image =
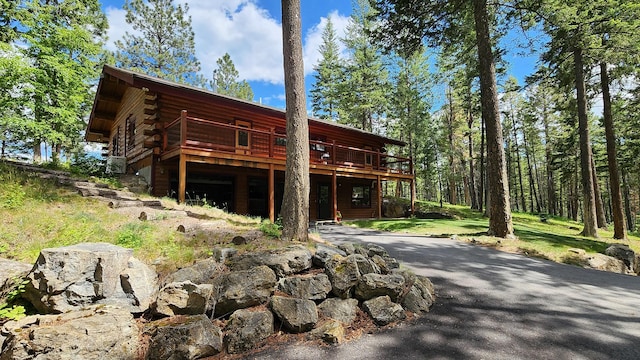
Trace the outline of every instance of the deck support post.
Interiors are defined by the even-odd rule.
[[[337,214],[338,212],[337,203],[337,175],[336,170],[332,170],[332,192],[331,190],[332,197],[332,217],[334,222],[338,222],[338,218]]]
[[[377,191],[377,199],[378,199],[377,203],[377,207],[378,219],[382,219],[382,203],[383,201],[381,183],[381,177],[379,174],[377,177],[376,189]]]
[[[179,158],[179,170],[178,193],[178,201],[181,205],[185,203],[186,195],[186,164],[187,166],[186,156],[181,151]]]
[[[275,197],[274,174],[274,164],[269,164],[268,175],[268,198],[269,214],[269,218],[272,223],[274,223],[276,219],[275,214]]]
[[[416,186],[415,182],[416,182],[415,178],[412,178],[410,181],[411,193],[411,214],[412,216],[415,212],[415,208],[416,192]]]

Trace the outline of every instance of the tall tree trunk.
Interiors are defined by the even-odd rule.
[[[525,131],[524,132],[524,128],[522,132],[523,136],[523,143],[525,151],[525,155],[527,164],[530,189],[531,209],[532,213],[534,210],[534,203],[535,201],[535,206],[537,213],[541,213],[540,203],[538,199],[538,196],[536,188],[536,183],[530,158],[532,157],[531,151],[528,143]]]
[[[484,204],[484,215],[488,217],[488,210],[486,205],[488,196],[487,197],[486,187],[485,154],[485,138],[486,130],[484,117],[481,117],[481,132],[480,155],[480,171],[479,196],[479,209],[482,213]]]
[[[474,121],[472,105],[471,98],[471,94],[468,94],[469,101],[468,104],[468,118],[467,122],[469,131],[468,134],[468,144],[469,166],[469,188],[471,204],[471,209],[480,209],[478,202],[475,177],[473,145],[473,125]],[[469,88],[469,92],[471,92],[470,87]]]
[[[587,109],[586,90],[584,77],[582,48],[575,47],[573,52],[575,76],[575,84],[577,92],[577,100],[579,127],[580,147],[580,161],[584,203],[583,212],[583,217],[584,227],[581,235],[588,237],[598,237],[597,230],[596,209],[591,161],[592,155],[591,150]]]
[[[505,155],[503,145],[502,130],[499,113],[494,58],[490,39],[487,0],[474,0],[474,16],[479,64],[482,116],[486,119],[487,131],[487,164],[488,182],[490,187],[489,214],[489,225],[488,234],[494,236],[505,238],[514,236],[509,196],[508,182],[506,170]]]
[[[454,154],[454,133],[455,111],[453,102],[452,93],[451,89],[449,89],[447,96],[448,97],[449,107],[448,127],[449,155],[448,153],[449,159],[448,161],[449,165],[449,202],[452,204],[457,204],[457,197],[455,175],[455,168],[454,163],[455,159]]]
[[[283,227],[282,238],[286,240],[306,241],[308,237],[310,183],[309,182],[309,135],[306,105],[302,48],[302,34],[300,12],[300,0],[282,0],[283,51],[286,99],[286,123],[287,131],[285,184],[282,208]]]
[[[518,174],[518,179],[520,191],[520,198],[522,206],[523,212],[527,213],[527,208],[525,198],[522,176],[521,161],[519,149],[519,145],[517,139],[517,133],[515,117],[512,112],[511,116],[512,118],[512,129],[514,145],[514,151],[516,155],[516,162]]]
[[[37,163],[42,162],[42,158],[41,143],[40,141],[35,141],[35,143],[33,147],[33,159],[34,163]]]
[[[600,189],[597,177],[597,174],[595,166],[595,161],[592,155],[591,161],[592,173],[593,178],[594,194],[596,209],[596,214],[597,224],[598,228],[605,229],[607,228],[607,224],[604,210],[604,206]]]
[[[554,175],[552,160],[551,139],[549,125],[549,121],[547,111],[547,104],[545,98],[545,102],[543,106],[543,123],[545,138],[545,149],[546,171],[547,193],[548,210],[550,214],[558,215],[556,204],[557,199],[556,199]]]
[[[513,174],[513,169],[512,150],[511,137],[508,133],[506,136],[506,147],[507,151],[506,152],[507,176],[510,190],[514,192],[513,201],[513,208],[516,212],[520,211],[518,199],[519,199],[518,187],[515,183],[516,178]]]
[[[634,231],[635,229],[634,215],[631,209],[630,200],[630,188],[628,184],[628,179],[624,166],[621,170],[622,174],[622,180],[623,184],[622,184],[624,192],[624,205],[626,216],[627,224],[627,228],[630,231]]]
[[[603,103],[604,107],[603,112],[604,123],[606,142],[610,188],[611,198],[612,214],[614,226],[614,233],[613,237],[616,239],[626,239],[626,230],[623,212],[622,196],[620,185],[620,179],[618,167],[617,156],[615,133],[611,105],[611,99],[609,87],[609,79],[608,75],[607,64],[603,62],[600,64],[601,74],[601,83],[603,98]]]

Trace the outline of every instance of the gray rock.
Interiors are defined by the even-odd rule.
[[[93,360],[111,359],[115,360],[128,359],[136,359],[139,339],[138,329],[131,314],[128,310],[110,306],[94,305],[79,311],[73,311],[57,315],[41,315],[29,316],[18,321],[10,321],[4,325],[3,332],[8,334],[0,358],[2,360],[26,359]]]
[[[318,320],[318,315],[317,308],[314,302],[309,300],[294,298],[290,298],[279,296],[273,296],[271,299],[271,308],[276,316],[281,320],[286,329],[294,333],[299,333],[309,331],[314,327]]]
[[[376,263],[375,263],[367,257],[363,255],[359,254],[353,254],[348,257],[353,257],[357,263],[359,272],[361,276],[367,274],[372,273],[379,274],[382,272]]]
[[[622,260],[617,259],[613,257],[602,254],[588,254],[586,258],[587,263],[589,268],[606,271],[618,273],[623,273],[623,274],[627,272],[627,268],[625,264]]]
[[[231,270],[246,270],[261,265],[265,265],[271,268],[279,278],[292,274],[301,272],[312,267],[312,255],[309,249],[301,245],[293,245],[284,248],[268,251],[247,253],[236,255],[227,260],[227,264]]]
[[[354,254],[359,254],[364,256],[368,256],[368,250],[367,248],[363,246],[358,244],[359,245],[354,246]]]
[[[214,258],[208,258],[196,262],[194,265],[180,269],[173,273],[167,276],[167,277],[163,282],[163,286],[170,283],[190,281],[195,284],[202,284],[211,283],[214,279],[222,274],[223,265],[215,260]]]
[[[355,253],[355,246],[351,243],[343,243],[345,244],[340,244],[337,246],[340,250],[344,251],[346,255],[344,256],[347,256]]]
[[[416,280],[408,293],[403,297],[401,305],[407,310],[416,313],[428,312],[434,303],[435,301],[435,294],[433,289],[433,285],[429,279],[423,276],[417,276]]]
[[[217,354],[223,349],[222,334],[221,329],[214,325],[206,315],[193,315],[195,316],[176,317],[159,320],[147,325],[145,332],[151,336],[148,350],[145,358],[155,360],[199,359]]]
[[[341,298],[347,298],[351,296],[353,289],[356,285],[360,276],[359,270],[355,258],[351,255],[347,257],[342,257],[338,255],[335,255],[325,263],[325,273],[327,274],[332,285],[332,292],[337,296]]]
[[[386,295],[390,297],[392,301],[398,301],[398,299],[403,293],[405,286],[404,277],[398,274],[390,274],[386,275],[380,274],[366,274],[361,276],[355,289],[355,296],[360,300],[368,300],[372,298]]]
[[[8,294],[15,286],[19,285],[20,281],[28,275],[33,266],[32,264],[24,263],[7,259],[0,258],[0,269],[3,269],[0,273],[0,304],[4,303]]]
[[[393,269],[395,269],[399,268],[399,264],[397,260],[395,258],[389,257],[384,257],[384,258],[378,255],[375,255],[370,258],[372,262],[376,264],[380,269],[381,274],[386,274],[390,273]]]
[[[636,255],[634,251],[627,245],[623,244],[612,244],[605,250],[605,254],[620,260],[623,261],[626,266],[629,270],[633,271],[639,266],[636,262]]]
[[[216,316],[227,314],[236,310],[258,305],[262,303],[266,303],[276,287],[276,277],[274,272],[268,266],[258,266],[248,270],[236,271],[224,274],[219,277],[214,281],[213,286],[215,306],[214,307]]]
[[[349,326],[356,318],[358,307],[358,300],[351,298],[347,299],[329,298],[322,302],[318,307],[319,314],[324,317],[337,320]]]
[[[252,311],[243,309],[235,311],[230,317],[225,329],[225,341],[227,345],[227,349],[228,353],[232,354],[244,352],[252,349],[262,341],[274,333],[274,319],[273,314],[269,311]]]
[[[401,305],[392,302],[389,296],[384,295],[363,302],[363,308],[373,319],[376,324],[383,326],[393,322],[405,319],[406,315]]]
[[[322,300],[326,298],[327,294],[331,292],[332,288],[331,284],[327,275],[323,273],[311,276],[297,277],[282,278],[279,283],[279,289],[287,294],[297,298],[313,300]]]
[[[340,321],[333,319],[328,319],[320,324],[314,329],[309,333],[311,339],[319,339],[324,341],[330,344],[341,344],[344,340],[344,336],[345,330],[343,325]]]
[[[212,295],[213,285],[209,284],[201,284],[197,285],[189,281],[184,282],[168,284],[159,291],[153,310],[155,314],[167,316],[182,315],[193,315],[204,314],[210,302]]]
[[[148,308],[157,289],[157,275],[151,268],[132,257],[132,250],[105,243],[84,243],[66,247],[43,249],[33,269],[28,277],[29,281],[23,296],[41,313],[59,313],[73,310],[93,304],[105,304],[116,305],[127,309],[133,313],[141,313]]]
[[[234,248],[227,248],[215,247],[213,250],[213,258],[216,262],[220,263],[224,263],[227,259],[237,254],[238,250]]]
[[[335,255],[347,256],[346,252],[337,247],[322,244],[318,244],[316,250],[315,254],[313,256],[312,261],[313,265],[318,267],[323,268],[327,260],[331,258],[334,254]]]
[[[368,256],[372,258],[375,254],[384,258],[389,256],[388,252],[382,247],[378,245],[373,244],[369,244],[367,245],[368,251]]]
[[[245,237],[241,236],[236,236],[232,238],[232,243],[236,245],[243,245],[248,243],[248,241]]]

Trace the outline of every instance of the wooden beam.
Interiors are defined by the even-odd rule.
[[[121,101],[122,97],[120,96],[109,94],[102,94],[98,95],[98,101],[101,101],[114,103],[118,103]]]
[[[159,129],[145,129],[143,132],[144,136],[146,136],[148,137],[161,134],[161,130]]]
[[[149,108],[151,107],[145,107],[144,112],[144,114],[149,115],[155,115],[157,111],[157,107]]]
[[[179,203],[184,204],[186,197],[186,178],[187,172],[186,168],[187,164],[186,157],[184,154],[180,154],[179,163],[179,170],[178,193],[178,199]]]
[[[268,200],[269,208],[269,218],[272,223],[274,223],[276,219],[275,212],[275,201],[274,168],[274,164],[269,164],[268,177],[268,190],[269,202]]]
[[[383,203],[381,184],[381,178],[378,174],[376,187],[377,189],[377,194],[378,202],[377,206],[378,210],[378,219],[381,219],[382,217],[382,201]]]
[[[144,120],[143,118],[143,123],[147,125],[152,125],[154,124],[158,121],[159,117],[159,116],[156,111],[156,113],[150,114],[145,115]]]
[[[338,222],[338,215],[337,217],[338,212],[337,203],[337,176],[336,171],[333,171],[332,176],[332,189],[331,193],[332,195],[332,217],[334,222]]]
[[[114,113],[98,112],[94,112],[93,117],[94,119],[99,120],[114,121],[116,116],[116,114]]]
[[[157,141],[149,140],[145,140],[143,145],[145,149],[146,148],[151,148],[160,147],[160,143]]]

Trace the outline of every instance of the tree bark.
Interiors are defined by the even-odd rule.
[[[485,215],[488,215],[485,204],[487,199],[486,190],[486,184],[485,177],[486,179],[485,162],[485,122],[483,117],[481,117],[481,127],[480,158],[480,168],[479,191],[478,190],[479,198],[479,209],[482,213],[484,206],[485,210]]]
[[[596,216],[597,224],[598,228],[605,229],[607,228],[607,224],[602,197],[598,181],[594,158],[592,155],[591,162],[594,191],[594,196],[596,208]]]
[[[546,170],[547,192],[548,210],[549,214],[558,215],[558,212],[556,206],[556,199],[554,175],[552,164],[551,139],[549,127],[549,121],[547,111],[547,104],[545,98],[543,106],[543,123],[545,138],[545,148]]]
[[[607,67],[607,63],[600,63],[601,75],[601,83],[603,98],[603,103],[604,107],[603,112],[606,142],[610,187],[612,214],[614,226],[614,233],[613,237],[616,239],[626,239],[626,228],[624,218],[621,188],[620,185],[620,177],[618,168],[616,144],[615,133],[612,114],[608,72]]]
[[[494,59],[490,39],[487,4],[487,0],[474,0],[474,17],[479,64],[482,116],[486,119],[487,133],[487,163],[488,183],[490,187],[489,212],[489,225],[488,234],[494,236],[505,238],[514,236],[509,196],[508,181],[506,171],[505,155],[503,145],[502,130],[499,113]]]
[[[457,197],[455,176],[454,155],[454,131],[455,111],[453,101],[452,92],[450,88],[448,90],[447,96],[449,104],[448,129],[449,153],[448,152],[449,175],[448,184],[449,182],[449,202],[454,205],[457,204]]]
[[[523,212],[527,213],[527,209],[523,184],[522,176],[521,161],[519,149],[519,145],[517,139],[517,133],[515,117],[512,110],[511,114],[512,120],[512,128],[513,138],[516,156],[516,160],[518,175],[518,179],[520,191],[520,199],[522,206]]]
[[[474,166],[473,139],[473,126],[474,118],[473,116],[471,100],[469,100],[468,118],[468,145],[469,167],[469,188],[471,204],[471,209],[481,209],[478,203],[476,185]],[[472,97],[469,94],[469,99]]]
[[[309,203],[310,184],[309,179],[309,135],[306,105],[302,48],[302,37],[300,7],[300,0],[282,0],[283,51],[286,99],[286,130],[287,134],[285,184],[282,208],[283,229],[281,237],[285,240],[305,241],[308,239]]]
[[[586,96],[586,90],[584,77],[582,48],[575,47],[573,51],[574,63],[576,93],[577,97],[579,131],[580,143],[580,161],[584,203],[583,206],[583,217],[584,227],[581,235],[588,237],[597,237],[596,209],[591,161],[592,155],[591,150],[588,120]]]

